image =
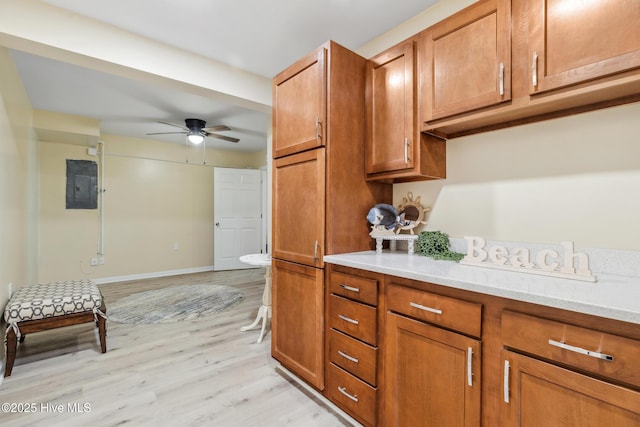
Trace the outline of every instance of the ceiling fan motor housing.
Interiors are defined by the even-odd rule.
[[[206,125],[206,122],[200,119],[188,118],[190,119],[185,119],[185,124],[188,129],[194,134],[199,134],[203,133],[202,130]]]

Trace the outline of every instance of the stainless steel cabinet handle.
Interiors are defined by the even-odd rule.
[[[591,351],[578,347],[569,345],[564,343],[549,339],[548,343],[553,346],[577,353],[604,360],[609,361],[613,361],[614,357],[611,355],[593,351]]]
[[[345,290],[354,292],[359,293],[360,291],[360,289],[358,288],[349,286],[343,283],[340,283],[339,286]]]
[[[337,353],[344,358],[350,361],[355,363],[359,363],[359,359],[351,356],[339,350],[338,349]]]
[[[316,119],[316,125],[315,123],[316,129],[316,140],[318,140],[322,138],[321,134],[320,133],[321,122],[318,116]]]
[[[356,402],[358,402],[358,397],[350,394],[346,391],[346,388],[338,386],[338,390],[344,395],[350,399]]]
[[[510,362],[506,359],[504,363],[503,385],[503,398],[505,403],[509,403],[509,386],[510,366]]]
[[[315,241],[314,250],[314,254],[313,259],[314,257],[314,263],[317,262],[318,258],[317,254],[318,252],[318,240]]]
[[[472,384],[473,386],[472,381],[473,374],[472,369],[472,365],[473,349],[470,347],[468,347],[467,352],[467,380],[468,384],[471,388]]]
[[[409,160],[409,140],[410,139],[406,138],[404,140],[404,159],[405,165],[408,164]]]
[[[425,306],[412,302],[411,302],[408,304],[412,307],[425,311],[437,314],[442,314],[442,310]]]
[[[501,62],[500,64],[499,73],[499,93],[502,97],[504,94],[504,63]]]
[[[537,68],[538,56],[537,52],[533,52],[532,65],[532,83],[533,87],[537,87],[538,83],[537,72]]]
[[[358,325],[359,323],[359,321],[354,319],[352,319],[346,316],[342,315],[338,315],[339,318],[347,322],[351,323],[355,325]]]

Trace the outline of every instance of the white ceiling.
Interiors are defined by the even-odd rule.
[[[270,79],[280,71],[324,42],[331,39],[354,50],[434,4],[435,0],[160,0],[42,0],[51,5],[94,19],[168,45],[207,57]],[[154,139],[184,144],[183,135],[146,136],[146,133],[179,130],[166,125],[158,124],[159,120],[182,124],[185,118],[199,118],[207,121],[207,125],[225,124],[233,129],[222,134],[242,139],[238,145],[208,138],[207,144],[212,147],[252,151],[265,148],[270,117],[266,114],[232,105],[221,101],[100,72],[17,51],[11,51],[33,108],[89,117],[99,120],[102,133]]]

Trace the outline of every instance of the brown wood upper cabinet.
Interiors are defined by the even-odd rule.
[[[415,40],[408,40],[370,59],[367,64],[366,83],[366,112],[367,124],[366,169],[368,179],[392,182],[441,178],[446,178],[446,156],[445,141],[433,136],[420,134],[418,121],[417,100],[416,45]]]
[[[327,48],[323,45],[298,61],[274,78],[273,91],[273,157],[276,158],[325,145],[324,130],[326,119],[326,68]]]
[[[640,67],[640,4],[637,0],[591,1],[586,4],[559,0],[530,0],[529,45],[529,52],[531,76],[530,81],[530,94],[536,94],[596,79]]]
[[[498,104],[511,99],[511,39],[510,35],[511,13],[510,0],[491,0],[479,2],[435,25],[421,34],[421,95],[423,115],[426,121],[439,119]]]
[[[407,42],[390,49],[370,60],[367,67],[367,155],[367,174],[412,168],[416,159],[412,149],[415,144],[414,117],[416,112],[414,76],[415,52],[415,42]]]
[[[560,0],[481,0],[418,34],[420,83],[419,91],[421,131],[451,138],[588,111],[640,100],[640,4],[637,0],[591,1],[587,4]]]
[[[273,215],[275,219],[272,224],[273,232],[273,257],[275,258],[316,267],[323,267],[322,257],[324,253],[325,223],[325,148],[299,153],[274,160],[273,165]]]

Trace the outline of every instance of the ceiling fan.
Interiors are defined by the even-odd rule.
[[[177,124],[161,121],[158,122],[164,124],[184,129],[180,132],[165,132],[147,133],[147,135],[174,134],[186,134],[188,141],[196,145],[202,143],[206,137],[210,137],[236,143],[240,140],[237,138],[222,135],[212,132],[226,131],[231,130],[227,125],[221,125],[206,127],[206,123],[204,120],[192,118],[189,118],[185,120],[185,126]]]

